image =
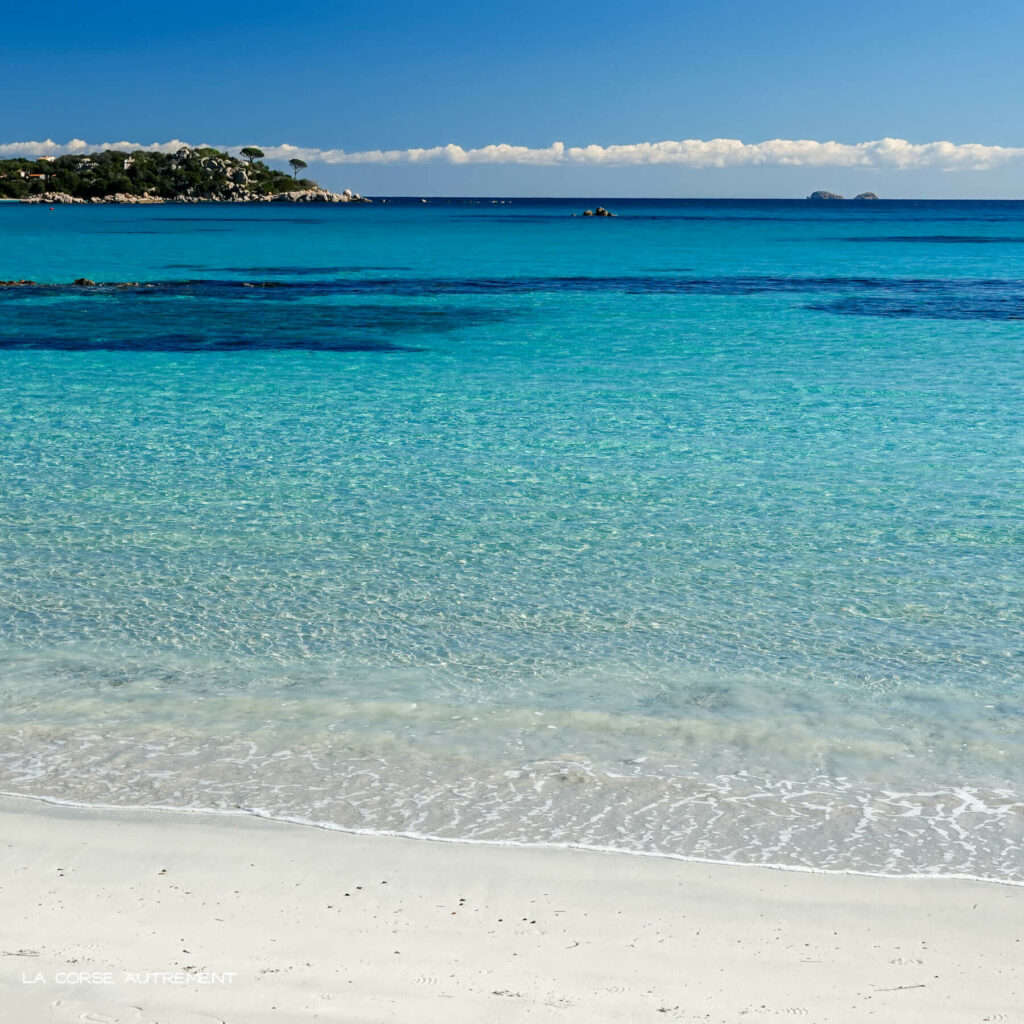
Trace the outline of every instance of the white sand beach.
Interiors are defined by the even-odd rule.
[[[0,1020],[14,1024],[79,1022],[83,1024],[255,1024],[312,1020],[357,1022],[606,1021],[765,1022],[796,1017],[823,1024],[868,1021],[939,1024],[1024,1021],[1024,888],[968,881],[895,879],[802,873],[569,850],[497,847],[353,835],[238,816],[81,809],[4,797],[0,802]]]

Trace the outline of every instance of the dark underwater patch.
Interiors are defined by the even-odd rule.
[[[129,338],[91,337],[16,337],[0,334],[0,350],[20,350],[41,349],[59,351],[173,352],[284,351],[361,352],[391,352],[412,353],[425,351],[422,347],[405,345],[379,339],[348,336],[326,336],[282,338],[270,338],[250,335],[229,337],[213,334],[172,334],[163,335],[145,335]]]
[[[198,278],[172,281],[67,284],[16,284],[0,289],[8,331],[19,312],[28,328],[40,314],[39,300],[58,298],[60,303],[46,302],[47,318],[79,316],[83,325],[94,323],[99,306],[110,305],[110,318],[151,326],[154,334],[167,334],[157,326],[162,315],[176,328],[184,318],[229,319],[238,325],[235,336],[251,330],[254,315],[267,336],[289,336],[297,330],[313,336],[324,326],[345,332],[356,322],[360,331],[437,331],[508,319],[515,309],[467,309],[437,301],[462,296],[510,296],[551,293],[732,296],[781,295],[819,296],[805,308],[844,315],[954,319],[1016,320],[1024,318],[1024,281],[1013,279],[965,279],[748,275],[699,276],[667,272],[626,275],[530,276],[461,278],[363,275],[314,280],[302,274],[276,279],[255,276],[252,280]],[[395,304],[384,299],[434,299],[431,304]],[[379,302],[347,303],[341,299],[376,298]]]
[[[115,351],[223,351],[268,350],[416,352],[423,349],[411,339],[508,319],[513,314],[503,311],[388,303],[261,303],[257,315],[252,302],[207,302],[183,305],[180,301],[139,289],[80,288],[80,295],[56,304],[6,303],[0,329],[0,349],[100,350]],[[109,312],[97,310],[96,293],[105,291],[108,296],[119,295]]]
[[[386,272],[393,273],[406,271],[411,268],[400,266],[349,265],[337,266],[257,266],[212,268],[208,265],[177,263],[170,263],[165,265],[166,270],[182,270],[196,272],[211,272],[257,276],[266,275],[285,277],[314,277],[335,274],[374,273]]]
[[[966,292],[944,294],[937,290],[931,293],[903,294],[897,293],[840,297],[832,302],[809,304],[806,308],[835,314],[889,318],[911,318],[970,321],[975,320],[1006,321],[1024,320],[1024,291],[1004,295]]]
[[[285,276],[315,276],[335,273],[340,274],[380,272],[400,272],[408,268],[397,266],[350,266],[319,267],[313,266],[229,267],[221,268],[224,273],[256,275],[267,274]],[[181,269],[192,269],[199,270],[208,269],[201,267],[187,267]]]
[[[808,277],[757,275],[692,276],[671,272],[629,275],[591,276],[440,277],[384,276],[348,277],[325,280],[279,280],[264,277],[247,280],[206,278],[141,282],[98,282],[87,285],[30,283],[0,290],[6,298],[32,297],[41,293],[79,296],[83,298],[145,296],[149,298],[174,297],[253,301],[271,292],[273,301],[373,294],[400,297],[429,297],[444,295],[552,293],[585,293],[743,295],[782,293],[822,293],[843,294],[886,291],[912,294],[939,292],[1012,292],[1024,289],[1024,281],[1008,279],[955,279],[860,277]]]
[[[535,276],[454,278],[442,277],[365,277],[299,281],[199,279],[179,281],[150,282],[140,287],[153,294],[192,296],[233,296],[243,289],[255,296],[262,287],[278,289],[276,298],[308,298],[318,296],[384,294],[400,297],[428,297],[452,295],[552,293],[701,294],[739,295],[778,292],[792,293],[888,287],[892,282],[882,278],[863,278],[760,276],[755,275],[710,277],[685,276],[669,273],[599,276],[578,275],[545,277]]]
[[[205,223],[216,222],[232,224],[245,223],[268,223],[267,219],[259,216],[229,216],[225,217],[209,216],[174,216],[169,218],[165,217],[152,217],[153,220],[157,220],[164,225],[179,223]],[[273,217],[273,225],[285,223],[298,224],[321,224],[322,220],[309,216],[294,216],[284,217]]]

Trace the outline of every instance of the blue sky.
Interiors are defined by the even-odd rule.
[[[227,146],[296,146],[310,158],[310,173],[329,186],[382,194],[801,195],[818,186],[851,193],[868,189],[892,196],[1024,196],[1024,130],[1020,42],[1024,37],[1024,3],[861,2],[844,5],[799,0],[694,2],[525,2],[486,6],[461,2],[295,3],[180,2],[172,6],[54,0],[44,6],[7,5],[0,44],[5,96],[0,112],[0,146],[34,140],[163,142],[173,139]],[[487,152],[466,160],[443,153],[411,162],[405,150],[453,145],[472,151],[502,143],[537,151],[562,141],[567,148],[726,138],[753,144],[775,139],[859,144],[890,137],[921,145],[942,141],[1007,148],[971,154],[924,151],[838,155],[793,150],[785,158],[747,150],[711,165],[686,153],[652,159],[640,151],[553,158],[521,151],[513,163]],[[388,157],[350,162],[336,152],[392,151]],[[320,150],[334,151],[332,164],[319,161]]]

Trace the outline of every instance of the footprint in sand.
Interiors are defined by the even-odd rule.
[[[543,1005],[554,1008],[565,1009],[571,1008],[573,1004],[570,1000],[552,995],[543,1001]]]
[[[50,1006],[54,1009],[62,1012],[55,1020],[74,1022],[78,1024],[226,1024],[223,1019],[205,1014],[179,1013],[171,1013],[161,1012],[158,1020],[139,1007],[130,1006],[122,1007],[107,1007],[101,1010],[83,1008],[82,1004],[76,1004],[58,1000]]]

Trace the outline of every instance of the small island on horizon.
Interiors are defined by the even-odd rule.
[[[297,177],[307,166],[303,160],[290,159],[293,175],[272,168],[262,161],[263,151],[251,146],[241,151],[245,161],[211,147],[183,147],[172,153],[142,150],[126,151],[115,150],[35,159],[13,158],[0,160],[0,198],[40,204],[81,203],[318,202],[341,203],[372,201],[348,189],[341,193],[330,192],[311,179]]]
[[[810,194],[807,198],[814,201],[845,200],[845,196],[825,190],[816,190]],[[863,201],[878,200],[879,196],[873,192],[863,192],[854,197],[854,201]]]

